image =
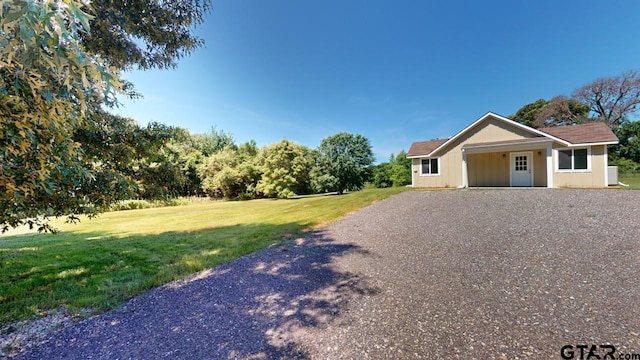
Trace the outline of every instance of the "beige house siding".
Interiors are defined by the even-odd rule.
[[[412,166],[413,186],[416,187],[430,188],[449,187],[456,187],[461,185],[462,176],[461,169],[461,159],[456,165],[456,161],[452,158],[455,158],[449,153],[444,156],[440,157],[440,175],[421,175],[421,159],[412,159]]]
[[[546,154],[546,149],[538,149],[533,151],[533,158],[534,167],[533,165],[534,177],[534,187],[547,187],[547,177]]]
[[[468,154],[467,156],[468,176],[469,186],[473,187],[480,186],[496,186],[505,187],[510,186],[510,163],[510,158],[507,154],[503,157],[503,153],[484,153],[482,154]]]
[[[491,117],[478,124],[473,128],[468,130],[468,132],[456,140],[462,143],[481,143],[499,141],[514,140],[537,137],[538,136],[524,129],[517,127],[495,118]]]
[[[596,146],[591,146],[591,166],[590,171],[574,171],[568,172],[558,171],[557,158],[557,152],[553,151],[554,187],[580,187],[597,188],[606,187],[605,172],[606,171],[607,157],[605,151],[605,145],[598,145]],[[557,149],[561,147],[554,147]]]
[[[438,151],[435,155],[440,157],[440,175],[432,175],[426,176],[420,175],[420,159],[413,159],[412,167],[413,187],[457,187],[462,185],[462,146],[465,144],[480,143],[496,141],[514,140],[526,138],[536,137],[536,135],[518,127],[509,124],[495,118],[488,118],[467,131],[465,134]],[[509,165],[509,158],[506,158],[507,163],[506,167],[507,175],[505,185],[491,185],[494,186],[509,186],[509,177],[508,173]],[[476,181],[488,181],[489,179],[476,179]],[[498,166],[497,163],[488,166]],[[485,161],[481,156],[480,161]],[[502,177],[499,178],[503,181]]]

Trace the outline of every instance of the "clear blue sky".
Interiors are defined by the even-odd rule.
[[[130,72],[126,76],[145,97],[133,102],[125,100],[117,113],[132,117],[143,125],[152,120],[186,128],[193,133],[205,133],[213,127],[232,133],[239,143],[254,139],[261,147],[285,138],[315,148],[323,138],[341,131],[361,134],[369,138],[378,161],[386,161],[389,155],[408,148],[413,141],[449,137],[489,111],[508,116],[526,103],[570,93],[576,88],[598,77],[611,76],[640,67],[640,1],[533,1],[407,1],[341,0],[337,1],[261,0],[214,0],[212,11],[196,31],[206,42],[205,46],[181,61],[177,70]]]

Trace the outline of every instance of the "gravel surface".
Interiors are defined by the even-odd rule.
[[[41,343],[29,346],[17,359],[276,359],[280,358],[355,359],[559,359],[562,345],[614,345],[619,353],[640,353],[640,192],[608,190],[538,190],[507,190],[417,191],[403,193],[358,212],[304,238],[275,246],[182,281],[149,291],[118,309],[58,330]]]

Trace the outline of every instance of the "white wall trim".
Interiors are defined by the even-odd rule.
[[[546,149],[546,160],[547,182],[547,188],[552,188],[554,187],[553,180],[554,179],[553,172],[553,150],[552,146],[548,146]]]
[[[608,167],[608,150],[607,145],[604,145],[604,162],[603,160],[604,166],[604,181],[605,179],[604,187],[608,187],[609,186]]]
[[[467,164],[466,153],[463,148],[462,153],[462,183],[461,187],[464,188],[468,187],[468,169]]]

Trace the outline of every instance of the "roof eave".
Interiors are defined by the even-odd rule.
[[[579,143],[573,144],[574,143],[569,143],[568,147],[583,147],[588,146],[607,145],[614,145],[619,143],[619,141],[607,141],[605,142],[583,143]]]

